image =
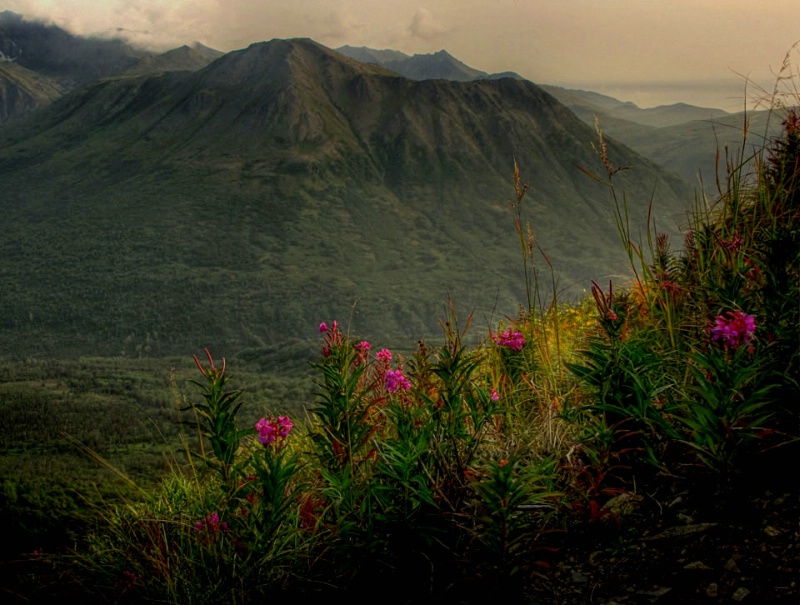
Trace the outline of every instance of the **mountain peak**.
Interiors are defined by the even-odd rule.
[[[309,77],[328,79],[346,70],[349,74],[364,73],[396,77],[396,74],[382,67],[362,63],[330,49],[309,38],[291,38],[289,39],[276,39],[255,43],[242,50],[228,53],[209,66],[209,75],[217,82],[246,80],[250,82],[270,80],[274,82],[291,76],[304,80]]]
[[[195,42],[192,46],[184,45],[155,56],[146,56],[135,65],[124,72],[123,76],[132,76],[153,75],[170,72],[185,71],[195,71],[204,67],[224,54]]]
[[[409,55],[397,50],[385,49],[378,50],[366,47],[355,47],[347,45],[335,49],[337,52],[363,63],[369,63],[382,64],[388,61],[395,61],[409,58]]]
[[[438,79],[460,81],[471,81],[475,80],[509,78],[516,79],[525,79],[513,72],[506,72],[499,74],[492,74],[470,67],[443,49],[427,54],[417,54],[409,56],[399,52],[386,50],[378,51],[363,47],[356,49],[352,47],[344,46],[337,49],[341,53],[358,61],[379,64],[407,78],[414,80],[431,80]]]

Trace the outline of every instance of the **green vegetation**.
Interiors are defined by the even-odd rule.
[[[61,544],[85,530],[85,524],[99,503],[137,495],[139,490],[118,475],[119,470],[142,488],[153,488],[176,460],[185,461],[181,421],[188,418],[179,409],[185,405],[187,383],[192,373],[180,359],[77,358],[73,360],[0,359],[0,512],[8,525],[2,548],[3,557]],[[265,373],[258,361],[235,360],[232,365],[241,384],[248,384],[243,396],[248,404],[241,416],[249,425],[269,410],[298,416],[311,396],[311,387],[304,378],[303,361]],[[195,433],[187,436],[196,441]]]
[[[166,476],[121,503],[103,505],[69,557],[39,557],[42,567],[59,576],[62,592],[77,591],[99,601],[188,603],[257,602],[276,596],[344,596],[402,603],[428,600],[544,602],[558,569],[557,551],[577,538],[605,541],[595,556],[644,556],[647,541],[662,539],[659,521],[676,502],[686,498],[696,516],[716,521],[747,506],[754,489],[797,490],[796,480],[774,462],[796,458],[800,441],[800,315],[800,115],[792,109],[783,115],[783,134],[760,151],[753,163],[744,157],[730,171],[714,206],[699,201],[680,253],[653,224],[642,242],[631,231],[631,208],[615,186],[619,172],[601,134],[597,149],[607,173],[594,178],[609,185],[615,221],[636,280],[629,284],[594,285],[591,298],[573,306],[544,296],[538,285],[551,270],[522,220],[528,188],[517,179],[512,208],[523,253],[527,306],[476,343],[466,339],[472,323],[449,305],[440,321],[443,337],[437,345],[421,341],[413,353],[400,354],[344,332],[338,322],[320,324],[321,354],[312,366],[316,394],[302,416],[298,408],[249,404],[230,376],[244,384],[257,377],[211,356],[196,360],[196,388],[184,394],[191,428],[180,434],[168,421],[177,406],[158,398],[140,400],[160,433],[182,438],[184,453],[171,455]],[[87,420],[103,391],[134,380],[139,392],[155,392],[157,370],[125,365],[113,384],[87,374],[74,386],[53,367],[42,366],[35,375],[41,389],[56,392]],[[96,449],[112,462],[115,450],[139,440],[124,429],[97,424]],[[30,381],[10,413],[23,416],[34,383]],[[106,393],[119,406],[130,396],[124,391]],[[20,429],[18,442],[39,438]],[[703,531],[703,523],[694,523],[686,531]],[[3,484],[6,499],[14,486]]]

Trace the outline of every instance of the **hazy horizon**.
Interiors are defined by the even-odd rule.
[[[290,5],[272,0],[8,0],[0,2],[0,10],[12,10],[26,18],[48,21],[76,34],[121,37],[154,50],[165,50],[196,41],[225,52],[246,47],[251,43],[277,38],[309,37],[333,49],[345,45],[398,50],[408,54],[429,53],[444,49],[468,65],[487,72],[513,71],[537,83],[594,91],[647,107],[682,102],[734,111],[744,110],[746,102],[771,92],[787,55],[800,38],[796,0],[771,0],[760,5],[755,19],[753,3],[742,0],[677,0],[644,2],[640,0],[571,0],[567,2],[498,0],[492,3],[475,0],[445,0],[425,5],[405,0],[383,3],[354,0],[297,0]],[[796,45],[790,56],[796,63],[800,50]],[[799,77],[797,66],[789,66],[792,74]]]

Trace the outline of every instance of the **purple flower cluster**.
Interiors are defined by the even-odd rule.
[[[516,351],[521,351],[526,343],[525,339],[521,332],[514,331],[510,328],[500,334],[496,334],[492,336],[493,339],[498,346],[504,347]]]
[[[735,349],[748,342],[753,338],[756,329],[756,325],[754,316],[748,315],[741,311],[738,310],[734,311],[728,311],[726,315],[720,315],[716,317],[714,325],[710,328],[709,332],[714,341],[718,341]]]
[[[270,418],[262,418],[256,423],[255,427],[258,433],[258,438],[261,444],[267,446],[274,442],[278,438],[285,439],[288,435],[294,426],[293,422],[286,416],[280,416],[276,419]]]
[[[408,390],[411,388],[411,384],[400,369],[396,370],[387,370],[385,374],[384,381],[385,387],[388,392],[392,393],[401,388],[404,390]]]

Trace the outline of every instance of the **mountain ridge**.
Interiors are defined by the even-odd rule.
[[[147,56],[143,58],[130,68],[120,74],[126,76],[153,75],[173,71],[195,71],[204,67],[214,60],[221,57],[224,53],[195,42],[191,45],[184,45],[157,55]]]
[[[341,46],[336,51],[361,62],[378,64],[391,70],[407,78],[416,80],[437,79],[443,79],[457,81],[469,81],[481,79],[495,79],[507,77],[517,79],[524,79],[514,72],[508,71],[498,74],[490,74],[484,71],[473,68],[458,59],[445,50],[440,50],[432,53],[408,55],[399,51],[387,49],[379,50],[363,47]]]

